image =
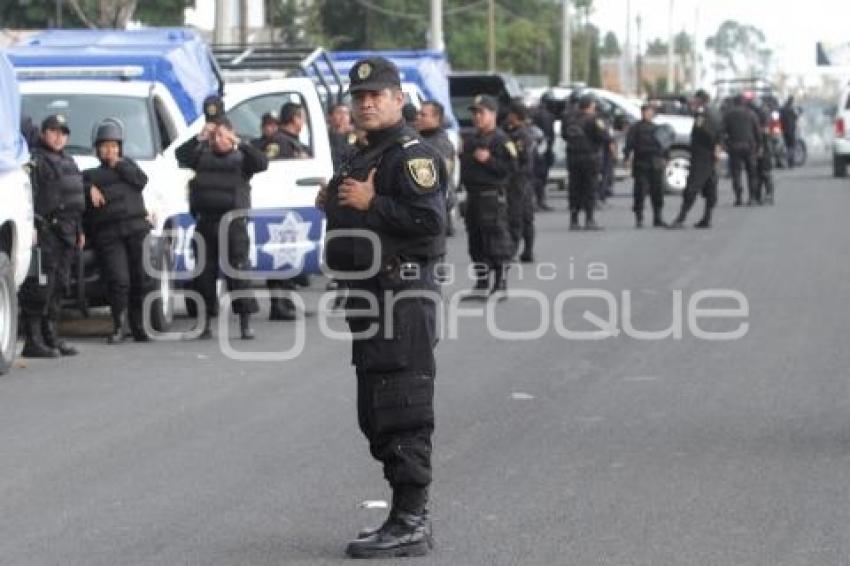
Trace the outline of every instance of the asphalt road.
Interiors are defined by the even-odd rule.
[[[511,341],[490,335],[481,316],[461,317],[456,338],[446,337],[439,346],[433,511],[437,549],[420,564],[472,565],[850,565],[850,326],[846,304],[850,303],[849,182],[830,179],[826,164],[779,174],[776,207],[732,209],[728,181],[723,183],[713,231],[633,229],[628,198],[615,198],[602,215],[603,233],[567,233],[563,198],[553,198],[561,211],[538,215],[538,260],[553,263],[539,277],[513,272],[512,290],[541,291],[550,316],[541,338]],[[229,360],[215,342],[169,342],[111,347],[76,326],[80,357],[58,361],[29,361],[0,380],[0,558],[3,565],[209,565],[334,564],[342,562],[345,543],[362,526],[381,521],[383,512],[359,508],[364,500],[387,500],[388,492],[356,426],[353,377],[347,341],[321,337],[316,315],[305,319],[304,353],[284,363]],[[689,302],[697,291],[739,291],[749,309],[745,317],[697,321],[701,329],[727,333],[746,322],[747,334],[738,340],[714,341],[696,336],[688,324]],[[585,309],[604,319],[609,308],[599,299],[569,299],[556,317],[555,296],[572,288],[610,291],[620,335],[592,341],[563,338],[557,331],[599,329],[581,316]],[[531,330],[541,324],[539,303],[517,296],[493,309],[495,323],[504,330]],[[261,321],[252,350],[282,350],[294,343],[295,325]],[[644,340],[625,331],[624,312],[638,330],[658,330],[670,327],[679,290],[684,320],[681,339]],[[450,260],[466,266],[465,238],[452,239]],[[708,300],[696,306],[731,308],[731,300]],[[668,198],[668,218],[679,206],[679,197]],[[468,285],[464,279],[447,288],[448,296]],[[319,291],[304,294],[312,306]]]

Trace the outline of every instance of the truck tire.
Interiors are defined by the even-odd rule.
[[[14,278],[13,265],[7,253],[0,251],[0,375],[7,373],[11,367],[15,357],[17,339],[18,305]]]
[[[669,158],[664,171],[664,189],[665,193],[682,193],[686,187],[688,174],[690,169],[690,152],[685,149],[672,149],[669,154]]]
[[[843,178],[847,176],[847,160],[841,156],[833,154],[833,173],[834,177],[839,178]]]

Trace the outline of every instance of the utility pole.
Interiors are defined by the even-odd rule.
[[[495,0],[489,0],[488,13],[488,68],[491,73],[496,71],[496,57],[495,34]]]
[[[692,88],[695,90],[699,88],[699,84],[701,72],[699,66],[700,62],[699,57],[699,31],[698,33],[700,15],[698,3],[695,8],[694,23],[694,29],[692,51],[693,60],[692,63]]]
[[[245,47],[247,43],[248,27],[248,0],[239,0],[239,41],[241,46]]]
[[[637,71],[636,76],[636,93],[640,97],[643,89],[643,68],[641,38],[642,18],[639,12],[636,18],[636,29],[637,35],[636,48],[637,56],[636,67]]]
[[[673,15],[674,11],[674,4],[675,0],[670,0],[669,4],[668,21],[668,38],[667,61],[667,93],[673,93],[675,89],[674,49]]]
[[[62,28],[62,0],[56,0],[56,28]]]
[[[431,0],[430,5],[430,22],[429,49],[441,52],[445,50],[445,46],[443,32],[443,4],[442,0]]]
[[[214,36],[214,43],[219,44],[223,44],[228,43],[229,35],[229,8],[227,0],[215,0]]]
[[[570,0],[562,0],[562,16],[561,61],[560,84],[565,86],[569,84],[571,80],[571,27],[569,10],[570,6]]]
[[[623,49],[622,58],[624,62],[623,67],[623,78],[622,83],[623,91],[628,94],[634,93],[632,67],[631,34],[631,0],[627,0],[626,9],[626,20],[625,39]]]

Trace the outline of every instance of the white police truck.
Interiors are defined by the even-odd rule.
[[[27,274],[30,262],[33,239],[33,214],[31,184],[23,166],[30,160],[27,146],[21,134],[20,101],[17,83],[10,63],[4,53],[0,51],[0,202],[0,302],[0,374],[5,374],[10,368],[16,355],[18,310],[17,291]]]

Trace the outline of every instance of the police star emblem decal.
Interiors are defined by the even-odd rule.
[[[428,158],[418,158],[408,160],[407,165],[409,171],[415,183],[424,190],[429,191],[433,189],[437,183],[437,174],[435,165],[433,160]]]
[[[357,74],[359,79],[363,80],[367,79],[370,75],[372,71],[372,66],[368,63],[363,63],[358,67]]]
[[[269,238],[261,247],[262,252],[272,256],[272,268],[276,270],[289,265],[291,270],[297,272],[303,269],[305,256],[316,248],[315,244],[309,240],[309,231],[312,223],[304,220],[297,212],[288,211],[280,223],[268,223]]]

